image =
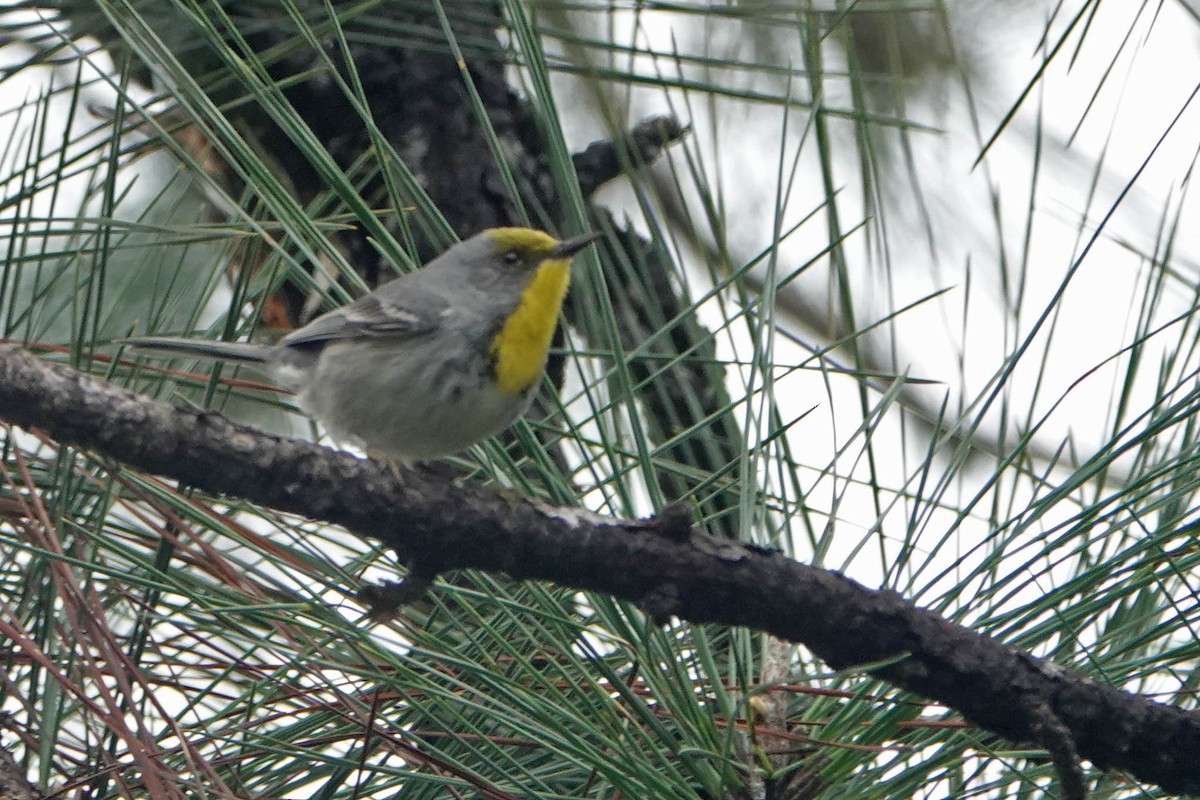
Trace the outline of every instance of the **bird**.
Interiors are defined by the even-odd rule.
[[[144,336],[120,340],[138,351],[216,359],[256,366],[294,394],[301,409],[321,423],[335,440],[359,446],[369,453],[401,465],[453,455],[505,429],[526,411],[539,385],[570,280],[570,259],[600,237],[594,232],[560,240],[543,231],[519,226],[487,229],[455,245],[419,269],[392,279],[350,304],[325,313],[272,344],[221,342],[182,337]]]

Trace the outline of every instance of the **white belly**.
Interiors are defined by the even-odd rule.
[[[327,347],[316,363],[312,384],[297,395],[301,406],[324,425],[336,440],[362,445],[368,452],[405,462],[454,454],[508,427],[527,407],[533,392],[518,394],[500,392],[486,376],[487,363],[459,363],[429,356],[441,349],[427,339],[421,341],[420,358],[408,349],[404,342],[379,346],[369,358],[349,358],[335,345]]]

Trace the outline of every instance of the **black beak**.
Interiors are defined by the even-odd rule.
[[[570,258],[584,248],[600,238],[602,234],[598,232],[590,232],[558,242],[551,250],[550,255],[553,258]]]

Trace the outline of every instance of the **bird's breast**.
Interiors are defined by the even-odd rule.
[[[541,376],[569,282],[569,262],[565,260],[549,260],[540,265],[522,292],[515,308],[503,322],[492,340],[490,349],[493,361],[493,375],[499,390],[516,394],[528,390]]]

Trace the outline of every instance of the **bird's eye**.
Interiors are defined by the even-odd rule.
[[[522,259],[519,252],[515,250],[509,250],[503,254],[503,259],[506,265],[514,266],[521,263]]]

